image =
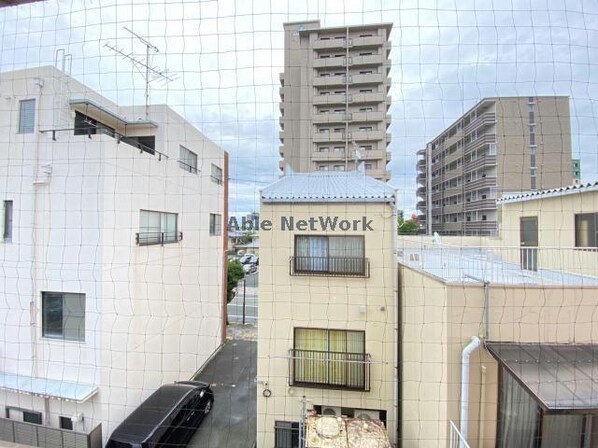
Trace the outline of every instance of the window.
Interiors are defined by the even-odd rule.
[[[140,210],[140,217],[139,232],[137,235],[137,245],[151,245],[171,243],[175,243],[181,240],[182,236],[177,230],[177,225],[178,217],[176,213],[170,213],[145,210]]]
[[[575,247],[598,247],[598,213],[584,213],[575,215]]]
[[[73,423],[70,417],[60,416],[59,419],[59,425],[61,429],[72,430],[73,430]]]
[[[319,171],[327,171],[329,170],[329,166],[325,165],[320,165],[318,168]]]
[[[85,342],[85,295],[76,293],[50,292],[42,292],[42,336],[46,338],[59,339]]]
[[[536,141],[535,134],[534,132],[530,132],[530,145],[536,145]]]
[[[75,113],[74,131],[74,135],[86,135],[105,134],[115,138],[115,130],[111,127],[107,126],[102,123],[79,112]],[[129,143],[128,139],[129,141],[135,137],[129,137],[126,142]]]
[[[371,163],[365,163],[365,168],[366,170],[370,170],[373,169],[373,164]]]
[[[366,145],[364,146],[360,146],[360,148],[358,149],[362,150],[369,151],[373,149],[373,146],[371,145]]]
[[[5,200],[4,203],[3,229],[3,238],[4,242],[11,242],[12,240],[13,213],[13,200]]]
[[[490,143],[488,146],[488,155],[496,155],[497,153],[497,144],[495,143]]]
[[[329,147],[319,147],[318,150],[320,152],[327,152],[325,153],[329,152]]]
[[[373,55],[373,53],[371,52],[360,52],[359,54],[360,56],[364,56]]]
[[[155,136],[136,136],[134,137],[122,137],[121,141],[135,147],[141,151],[149,153],[153,155],[155,154]],[[109,131],[106,131],[107,127],[102,127],[104,133],[109,133]]]
[[[274,427],[275,433],[275,443],[274,448],[299,448],[299,422],[275,421]]]
[[[223,184],[223,173],[222,168],[221,168],[214,164],[212,164],[211,167],[211,178],[213,182],[218,184],[221,185]]]
[[[366,132],[372,131],[372,126],[362,126],[364,127],[359,127],[359,131]]]
[[[332,130],[336,133],[343,133],[345,129],[346,128],[335,128]]]
[[[293,358],[291,377],[291,384],[311,385],[363,390],[369,390],[369,371],[365,368],[369,366],[369,356],[365,352],[365,332],[361,331],[309,328],[294,328],[294,335]]]
[[[321,111],[320,109],[320,114],[329,114],[330,112],[330,110],[328,109],[322,109]]]
[[[222,218],[220,214],[210,214],[209,230],[209,234],[212,236],[222,235],[222,229],[221,231],[222,226],[221,221],[222,223]]]
[[[372,89],[360,89],[359,92],[362,93],[372,93]]]
[[[334,152],[342,152],[344,151],[344,147],[340,146],[336,146],[333,148]]]
[[[13,407],[6,407],[6,418],[17,421],[42,425],[42,413]]]
[[[345,166],[343,165],[334,165],[334,171],[345,171]]]
[[[373,108],[371,107],[363,107],[358,110],[361,112],[372,112],[373,110]]]
[[[21,100],[20,102],[19,125],[18,132],[19,134],[34,133],[35,115],[35,99]]]
[[[179,166],[186,171],[193,173],[198,173],[197,164],[198,159],[197,154],[181,145],[180,144],[179,162]]]
[[[294,274],[299,275],[303,274],[312,275],[367,276],[367,260],[364,255],[364,236],[326,236],[298,235],[295,239],[295,248],[293,260],[294,266]],[[338,228],[344,230],[339,221]]]
[[[330,132],[330,129],[328,128],[320,128],[319,130],[319,134],[320,133],[326,134]]]
[[[373,73],[372,70],[362,70],[364,71],[360,71],[359,74],[364,75],[372,74]]]

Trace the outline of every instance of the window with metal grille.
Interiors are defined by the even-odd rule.
[[[19,124],[18,133],[22,134],[34,132],[35,116],[35,99],[29,99],[20,101],[20,105]]]

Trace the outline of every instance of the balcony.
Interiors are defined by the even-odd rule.
[[[280,86],[282,87],[279,87],[279,96],[282,101],[284,101],[284,87]]]
[[[380,130],[363,131],[354,131],[350,132],[349,140],[355,140],[356,142],[360,141],[383,140],[385,137],[385,132]]]
[[[284,73],[279,73],[279,81],[281,86],[284,86]]]
[[[366,170],[366,174],[374,178],[382,181],[386,181],[390,180],[391,176],[391,172],[385,169],[378,168],[376,169]]]
[[[370,375],[371,355],[366,353],[353,353],[310,350],[289,349],[289,386],[342,389],[370,392]]]
[[[426,197],[426,188],[423,186],[419,186],[416,191],[417,196],[420,197]]]
[[[463,194],[463,185],[459,185],[457,186],[456,186],[444,189],[443,193],[443,197],[446,198],[454,196]]]
[[[344,94],[329,94],[325,95],[315,95],[313,98],[313,104],[318,105],[326,105],[324,104],[333,105],[345,105],[347,101],[347,96]]]
[[[493,112],[486,112],[476,117],[478,118],[467,125],[464,129],[465,133],[467,134],[471,132],[476,129],[486,126],[492,125],[496,123],[496,114]]]
[[[351,38],[352,47],[376,46],[380,46],[384,44],[385,40],[383,36],[375,35],[374,36],[360,37],[355,37]]]
[[[316,113],[312,114],[312,123],[343,123],[350,120],[349,114],[343,113],[339,113],[333,112],[335,113]]]
[[[358,112],[351,112],[351,121],[356,122],[373,122],[386,121],[390,122],[391,118],[390,116],[384,112],[380,111],[375,111],[363,112],[358,111]]]
[[[457,178],[463,175],[463,167],[459,167],[445,172],[444,179],[445,181],[449,181],[453,179]]]
[[[421,200],[416,203],[417,210],[423,210],[421,211],[425,210],[427,201],[423,200]]]
[[[290,256],[289,273],[293,276],[318,276],[341,277],[370,277],[370,269],[369,258],[361,257],[321,257],[299,256]]]
[[[360,74],[350,75],[349,84],[378,84],[384,82],[384,76],[379,73],[372,73],[370,74]]]
[[[362,159],[363,160],[367,161],[372,160],[384,160],[389,158],[390,153],[384,150],[364,150],[360,151]]]
[[[346,157],[345,156],[345,151],[334,151],[324,152],[316,151],[312,153],[312,161],[324,162],[325,161],[345,161]]]
[[[463,153],[462,149],[459,149],[454,152],[449,154],[445,156],[444,161],[443,161],[445,165],[448,165],[454,162],[463,157]]]
[[[426,161],[425,159],[421,159],[417,161],[417,165],[416,166],[419,171],[425,171],[426,165]]]
[[[496,186],[496,177],[486,176],[487,177],[482,177],[475,180],[465,182],[465,190],[470,191],[482,188],[488,188]]]
[[[313,60],[313,68],[320,68],[331,67],[329,68],[338,67],[342,67],[346,66],[346,58],[344,56],[340,57],[318,58]]]
[[[464,208],[463,203],[459,203],[457,204],[453,204],[447,205],[443,207],[443,213],[446,214],[450,214],[459,213],[463,212]]]
[[[377,92],[365,93],[361,93],[357,92],[359,93],[354,93],[350,94],[349,98],[349,102],[353,104],[366,103],[375,103],[384,102],[387,96],[383,93]]]
[[[460,221],[456,222],[447,222],[442,224],[442,227],[443,231],[450,232],[459,232],[463,230],[463,225],[464,223]]]
[[[468,154],[487,145],[491,143],[496,143],[496,134],[487,134],[478,138],[474,141],[469,143],[465,146],[465,151],[464,149],[465,154]]]
[[[279,131],[279,139],[281,143],[284,143],[284,140],[285,134],[283,130]]]
[[[482,199],[470,201],[465,203],[465,211],[488,210],[496,210],[497,206],[496,199],[492,199],[486,198],[488,199]]]
[[[468,221],[464,223],[464,230],[469,233],[491,235],[495,235],[497,232],[497,221]]]
[[[346,75],[337,75],[335,76],[321,76],[313,78],[313,85],[318,87],[325,86],[344,86],[346,83]]]
[[[416,178],[416,182],[422,185],[426,185],[426,181],[427,177],[426,178],[426,174],[427,173],[421,172],[417,174]]]
[[[347,42],[345,38],[331,38],[327,39],[318,39],[313,42],[312,47],[317,50],[324,49],[343,49],[347,47]]]
[[[475,160],[466,163],[466,171],[471,171],[476,170],[482,167],[489,166],[495,166],[497,162],[496,161],[496,155],[487,155],[478,158]]]
[[[370,65],[376,65],[383,64],[387,60],[385,56],[381,54],[374,54],[372,55],[362,55],[364,56],[358,55],[349,57],[349,65],[353,66]]]
[[[347,135],[343,132],[330,132],[326,133],[314,133],[312,138],[314,142],[318,143],[337,142],[345,142],[345,137]]]
[[[452,136],[447,138],[444,143],[444,148],[449,148],[463,138],[464,134],[463,130],[458,130],[455,135]]]
[[[0,439],[8,442],[20,444],[17,446],[50,446],[54,448],[66,448],[70,447],[87,448],[102,448],[102,429],[101,425],[96,426],[88,433],[50,427],[32,423],[22,422],[5,418],[0,418],[0,424],[2,428]]]
[[[279,148],[279,155],[282,157],[284,157],[284,145],[280,145]]]

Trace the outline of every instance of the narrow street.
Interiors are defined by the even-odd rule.
[[[235,297],[228,305],[228,321],[231,323],[243,323],[243,303],[245,299],[245,323],[257,325],[258,288],[258,272],[247,275],[246,278],[240,281],[237,287],[237,293]],[[245,281],[245,287],[243,284]]]

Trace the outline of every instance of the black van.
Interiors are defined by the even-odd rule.
[[[186,381],[162,386],[151,395],[120,424],[113,432],[105,448],[132,448],[185,447],[192,437],[204,418],[212,408],[214,400],[213,392],[207,384],[195,381]]]

